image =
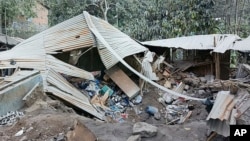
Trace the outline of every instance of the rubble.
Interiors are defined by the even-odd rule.
[[[141,141],[141,135],[132,135],[134,136],[130,136],[127,140],[128,141]]]

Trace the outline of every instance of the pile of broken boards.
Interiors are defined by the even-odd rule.
[[[97,78],[99,79],[91,80],[87,80],[72,78],[67,78],[67,80],[71,83],[89,98],[91,104],[95,106],[98,110],[104,112],[106,117],[109,117],[109,118],[107,118],[107,122],[110,119],[114,122],[122,122],[128,118],[128,114],[126,113],[126,109],[129,107],[135,107],[133,106],[142,102],[142,97],[139,95],[135,95],[134,97],[130,97],[126,94],[111,80],[109,78],[107,75],[103,75],[105,79],[98,77],[102,75],[100,70],[98,73],[97,71]]]
[[[236,75],[235,74],[236,78],[228,80],[222,80],[214,79],[213,75],[198,76],[191,72],[182,72],[181,69],[176,68],[165,65],[159,69],[157,75],[160,79],[159,83],[172,90],[182,94],[189,95],[194,97],[207,98],[207,100],[202,103],[207,106],[206,109],[209,113],[207,119],[207,124],[211,131],[218,134],[228,137],[230,132],[229,129],[229,125],[241,124],[245,125],[249,125],[250,105],[250,97],[249,93],[250,87],[249,82],[250,66],[246,64],[241,64]],[[159,102],[163,103],[166,107],[166,113],[171,116],[175,115],[181,111],[179,110],[172,110],[173,108],[177,109],[181,109],[183,107],[187,107],[180,110],[187,113],[184,114],[179,114],[179,117],[171,118],[167,117],[174,120],[171,120],[176,123],[182,123],[183,115],[187,114],[185,120],[189,117],[192,112],[192,108],[191,105],[184,106],[184,100],[177,97],[170,96],[166,93],[161,95],[161,98],[159,98]],[[175,112],[173,115],[173,111]]]

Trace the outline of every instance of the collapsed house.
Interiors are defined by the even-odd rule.
[[[142,44],[148,47],[151,51],[161,50],[167,52],[169,57],[168,60],[177,64],[182,71],[190,69],[196,73],[203,76],[206,75],[215,75],[216,78],[226,80],[229,78],[230,53],[229,49],[233,46],[236,41],[240,39],[237,35],[225,34],[213,34],[209,35],[198,35],[186,37],[173,38],[160,40],[142,42]],[[195,69],[191,69],[195,67]],[[217,54],[222,53],[224,54]]]
[[[179,71],[189,70],[200,76],[209,75],[214,75],[218,78],[224,79],[228,79],[229,71],[230,54],[229,49],[242,50],[235,45],[243,47],[238,41],[240,38],[236,35],[223,35],[219,34],[184,37],[155,41],[143,42],[146,47],[133,40],[128,36],[104,21],[88,14],[86,11],[82,14],[59,24],[36,35],[22,42],[10,50],[0,53],[0,69],[11,69],[14,74],[1,77],[0,82],[1,85],[0,90],[1,99],[6,102],[1,102],[0,114],[4,114],[9,110],[16,110],[23,105],[21,101],[29,99],[33,90],[43,90],[48,93],[71,104],[80,109],[100,119],[104,119],[104,112],[100,107],[104,106],[103,103],[109,94],[109,91],[104,92],[104,96],[101,100],[95,97],[90,100],[87,94],[83,93],[67,80],[68,77],[79,78],[82,80],[93,80],[95,79],[92,71],[105,69],[105,72],[126,95],[130,100],[139,94],[140,88],[121,70],[117,64],[119,62],[129,70],[145,81],[162,90],[168,94],[163,94],[163,101],[167,99],[169,94],[187,99],[205,102],[206,98],[196,98],[189,94],[183,94],[183,89],[189,89],[183,83],[178,81],[176,88],[170,90],[169,85],[160,85],[140,73],[141,68],[137,69],[131,67],[126,59],[131,56],[133,62],[137,62],[141,65],[144,60],[151,62],[152,58],[147,58],[149,50],[159,55],[154,65],[152,70],[159,68],[162,61],[168,68],[174,68],[171,64],[163,61],[167,60],[172,63],[179,65],[177,70],[168,71],[168,76]],[[175,105],[167,105],[167,110],[176,112],[179,107]],[[184,118],[176,118],[182,123],[192,114],[191,110],[186,113]],[[218,111],[213,109],[207,120],[216,119],[221,115],[214,115],[214,111]],[[133,54],[146,53],[142,62]],[[232,99],[230,95],[230,101],[224,105],[224,110],[229,110],[225,108],[232,103]],[[229,120],[230,110],[227,115],[219,120]],[[219,131],[217,132],[226,136],[228,135],[228,130],[224,133]],[[186,50],[177,54],[179,48]],[[207,84],[203,83],[204,87],[208,87],[212,83]],[[10,96],[13,92],[15,95],[15,100]],[[215,121],[210,126],[219,125]],[[177,120],[176,119],[170,121],[169,125]],[[219,106],[221,101],[214,104]],[[187,75],[191,78],[200,78]],[[26,88],[21,91],[17,91],[21,88]]]
[[[189,97],[170,90],[150,80],[141,74],[126,63],[122,58],[138,53],[147,51],[148,49],[133,40],[128,36],[104,21],[88,14],[87,12],[82,12],[84,13],[48,29],[22,42],[10,50],[5,51],[0,53],[0,69],[12,69],[13,75],[13,79],[10,81],[6,80],[9,76],[2,77],[1,83],[5,83],[5,87],[10,87],[14,83],[16,83],[15,78],[19,73],[22,74],[22,71],[26,71],[26,77],[29,76],[27,70],[33,70],[39,71],[41,75],[42,79],[43,88],[45,92],[50,93],[59,98],[64,100],[98,118],[103,120],[104,113],[95,106],[91,104],[87,96],[82,93],[64,78],[68,76],[90,80],[94,80],[93,74],[70,64],[75,64],[82,55],[87,51],[96,48],[103,64],[107,70],[107,74],[111,77],[130,98],[134,97],[139,91],[139,87],[135,85],[131,92],[131,87],[127,88],[122,85],[122,81],[115,76],[111,75],[121,70],[113,67],[119,62],[120,62],[141,78],[150,83],[172,94],[179,96],[196,100],[201,100],[201,99]],[[69,63],[61,61],[59,58],[65,54],[69,54]],[[133,85],[128,77],[124,77],[124,83]],[[125,75],[121,71],[118,75]],[[38,86],[34,85],[32,89]],[[31,71],[30,76],[34,73]]]

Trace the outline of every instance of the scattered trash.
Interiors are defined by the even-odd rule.
[[[17,136],[15,137],[20,136],[24,133],[24,128],[22,126],[22,129],[17,132],[14,136]]]
[[[148,114],[154,116],[157,112],[158,114],[158,108],[157,108],[153,106],[147,106],[146,109],[145,109]]]
[[[161,115],[160,112],[156,112],[154,115],[154,117],[156,120],[160,120],[161,119]]]
[[[24,113],[22,112],[14,111],[10,111],[8,112],[6,113],[8,114],[0,116],[0,125],[8,125],[9,126],[15,123],[18,119],[19,118],[23,117],[24,115]]]
[[[142,97],[143,96],[139,95],[135,97],[133,101],[134,104],[138,104],[142,102]]]

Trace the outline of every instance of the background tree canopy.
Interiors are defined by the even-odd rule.
[[[0,28],[3,29],[10,27],[12,23],[14,18],[18,18],[18,16],[22,16],[26,18],[28,18],[36,16],[33,10],[34,4],[35,6],[35,1],[33,0],[0,0]]]
[[[158,39],[162,39],[181,36],[217,33],[234,33],[240,35],[241,37],[245,37],[249,36],[250,26],[250,0],[171,0],[36,0],[49,7],[49,22],[50,26],[54,25],[82,13],[85,10],[95,16],[102,18],[118,28],[132,37],[141,41]],[[35,15],[32,12],[32,7],[34,4],[34,0],[0,0],[0,12],[3,24],[5,13],[7,18],[7,26],[11,23],[12,19],[21,13],[26,17],[31,17]]]

